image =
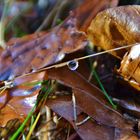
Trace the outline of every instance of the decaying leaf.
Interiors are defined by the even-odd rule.
[[[87,44],[87,39],[85,33],[81,31],[78,31],[86,27],[87,28],[87,26],[93,17],[100,11],[110,6],[114,6],[118,3],[117,2],[116,0],[108,1],[103,1],[103,0],[99,2],[95,0],[95,1],[86,0],[79,8],[70,14],[68,18],[65,20],[63,24],[56,27],[51,30],[50,32],[46,33],[38,33],[31,35],[18,39],[14,39],[13,41],[9,41],[8,45],[10,46],[1,54],[0,61],[1,65],[0,66],[0,80],[6,80],[11,79],[19,75],[33,71],[35,71],[40,68],[53,64],[61,60],[65,55],[66,54],[73,52],[86,46]],[[82,23],[84,19],[87,23]],[[83,17],[84,14],[85,16],[81,20],[81,16]],[[83,25],[86,26],[84,27],[79,27]],[[98,6],[95,5],[98,3]],[[88,14],[88,19],[87,17]]]
[[[118,0],[105,0],[107,1],[102,0],[98,1],[99,0],[84,0],[86,1],[74,11],[75,16],[76,16],[78,28],[83,31],[86,32],[88,27],[89,26],[91,22],[97,14],[98,13],[101,11],[110,7],[114,7],[117,6],[118,2]]]
[[[76,19],[72,17],[69,20],[65,21],[62,25],[57,27],[50,32],[43,35],[37,34],[33,34],[33,36],[31,36],[31,42],[28,37],[21,39],[21,42],[15,40],[14,44],[10,47],[9,47],[1,54],[0,61],[1,65],[0,66],[0,80],[5,80],[14,78],[16,76],[33,71],[39,70],[38,69],[57,62],[61,60],[65,55],[65,54],[73,52],[86,46],[87,43],[85,34],[84,33],[77,30],[76,25]],[[22,40],[27,40],[24,42],[22,45]]]
[[[118,1],[119,0],[109,0],[105,1],[101,0],[100,2],[96,0],[95,1],[85,0],[83,4],[74,11],[72,11],[67,19],[60,25],[52,29],[48,32],[41,32],[26,36],[21,38],[11,39],[7,44],[8,47],[3,51],[0,52],[0,80],[9,80],[26,73],[32,72],[37,70],[41,68],[55,63],[63,59],[66,54],[71,53],[80,49],[84,48],[87,44],[87,38],[85,32],[79,30],[85,30],[89,25],[92,18],[100,11],[111,6],[116,6]],[[28,78],[28,77],[23,78],[15,79],[14,83],[17,87],[7,90],[0,95],[1,107],[1,115],[0,115],[1,119],[0,125],[4,125],[9,120],[15,118],[19,118],[22,120],[26,116],[36,99],[39,89],[37,90],[32,87],[29,88],[19,85],[26,81],[31,82],[35,79],[36,80],[40,80],[39,74],[35,74],[37,75],[33,78],[32,76]],[[34,101],[31,104],[27,101]],[[10,112],[11,116],[6,113]],[[45,77],[41,77],[42,80]],[[84,18],[80,18],[84,16]],[[1,116],[2,114],[4,117]]]
[[[125,54],[121,63],[121,66],[118,71],[119,74],[133,86],[137,89],[140,90],[140,77],[139,79],[140,75],[140,44],[136,44],[138,45],[132,46],[132,47],[130,51],[131,52],[128,52]]]
[[[106,140],[122,140],[127,139],[134,140],[138,140],[138,138],[133,132],[119,129],[113,127],[109,127],[104,125],[102,125],[92,119],[90,119],[84,122],[77,126],[76,125],[73,120],[74,120],[74,116],[73,115],[74,113],[72,99],[69,97],[61,97],[61,96],[55,99],[49,99],[46,104],[55,112],[64,118],[71,123],[78,135],[84,140],[91,140],[91,138],[94,139],[92,138],[99,140],[103,139]],[[87,116],[81,112],[80,106],[77,103],[77,120],[78,122],[82,122]],[[85,101],[86,103],[86,100]]]
[[[128,131],[121,130],[119,129],[115,129],[115,131],[114,140],[139,140],[138,136],[135,135],[135,134]]]
[[[124,111],[138,118],[140,118],[140,106],[139,102],[134,100],[135,99],[119,99],[115,98],[113,100],[121,107],[124,109],[122,110],[126,110]]]
[[[55,29],[48,33],[44,33],[44,32],[31,35],[18,39],[14,39],[9,42],[10,47],[7,48],[2,52],[0,60],[1,63],[0,68],[0,79],[3,80],[12,79],[17,76],[26,73],[33,71],[34,71],[40,68],[59,61],[63,58],[66,53],[70,53],[82,48],[86,46],[87,42],[85,38],[85,34],[82,32],[77,31],[75,21],[77,21],[73,18],[70,19],[60,26],[55,28]],[[40,81],[40,78],[37,73],[34,77],[27,77],[23,78],[15,79],[14,84],[19,86],[5,92],[0,96],[1,104],[1,114],[0,125],[4,125],[10,120],[15,118],[19,118],[22,122],[26,116],[29,112],[30,110],[33,106],[37,98],[38,93],[39,91],[39,87],[38,90],[33,86],[28,88],[27,86],[20,86],[23,82],[31,82],[34,80]],[[44,77],[44,72],[43,77],[41,76],[42,81]]]
[[[89,28],[88,29],[88,33],[89,41],[90,39],[93,43],[93,44],[102,48],[105,50],[107,50],[122,46],[127,45],[134,44],[138,42],[140,42],[140,20],[139,16],[140,10],[140,6],[136,5],[134,6],[123,6],[119,7],[111,8],[99,13],[91,23]],[[122,58],[122,57],[126,51],[127,50],[123,50],[121,51],[113,52],[112,54]]]
[[[13,39],[7,43],[10,46],[0,54],[0,80],[10,80],[23,74],[33,72],[52,64],[56,63],[62,60],[66,54],[72,53],[85,47],[88,43],[87,36],[96,45],[101,47],[106,50],[120,46],[132,44],[140,41],[139,36],[139,17],[140,6],[129,6],[110,9],[100,13],[92,22],[89,28],[88,27],[91,21],[98,12],[110,6],[116,5],[118,1],[117,0],[97,1],[85,0],[85,2],[78,8],[70,13],[69,17],[60,25],[52,29],[48,32],[40,32],[17,39]],[[86,73],[83,77],[78,71],[72,71],[65,66],[65,67],[49,69],[47,75],[50,79],[54,79],[71,88],[76,100],[75,108],[76,110],[77,119],[75,120],[74,104],[70,94],[65,97],[49,98],[46,103],[53,111],[68,121],[72,126],[77,134],[84,140],[89,140],[93,139],[100,140],[138,140],[138,138],[134,132],[134,128],[137,124],[137,122],[124,117],[120,110],[114,110],[105,97],[102,91],[88,81],[87,82]],[[27,77],[21,77],[14,79],[14,83],[15,87],[5,91],[0,94],[0,126],[4,126],[9,120],[17,118],[23,121],[36,102],[41,85],[30,85],[28,86],[26,82],[43,81],[46,75],[44,71]],[[120,68],[118,71],[125,79],[139,84],[140,82],[139,76],[140,76],[139,68],[140,56],[140,46],[137,45],[131,48],[130,52],[125,55]],[[114,54],[120,57],[123,55],[126,50]],[[82,122],[88,115],[89,119],[79,125],[75,122]],[[131,107],[125,102],[121,103],[122,106]],[[139,105],[138,107],[135,109],[139,109]],[[88,29],[88,35],[87,32],[87,27]]]
[[[9,90],[7,90],[0,94],[0,126],[5,126],[8,121],[13,119],[17,118],[22,122],[28,114],[35,104],[37,99],[37,96],[41,87],[41,85],[31,85],[30,83],[38,81],[43,81],[45,76],[45,72],[44,72],[37,74],[29,76],[30,77],[16,79],[15,84],[18,86]]]
[[[72,87],[74,90],[75,95],[76,97],[77,103],[80,108],[83,112],[87,114],[93,118],[98,122],[101,124],[107,125],[108,126],[115,127],[123,129],[132,129],[133,125],[133,123],[127,120],[118,112],[114,110],[110,107],[101,90],[98,89],[98,88],[91,84],[81,76],[79,76],[74,72],[70,71],[67,67],[63,67],[63,68],[52,69],[48,71],[48,74],[49,78],[57,80],[68,86]],[[106,114],[106,117],[104,117],[104,114]],[[66,77],[68,78],[65,78]],[[87,104],[88,103],[90,104]]]
[[[77,132],[80,137],[84,140],[87,140],[93,138],[99,139],[104,138],[106,140],[111,140],[113,136],[113,128],[109,128],[104,126],[101,126],[94,121],[95,120],[90,120],[86,122],[79,126],[76,126],[73,121],[74,119],[74,115],[73,117],[74,112],[73,111],[73,107],[71,98],[58,97],[57,99],[48,100],[46,104],[55,112],[64,118],[71,123]],[[77,114],[78,120],[79,122],[83,120],[86,116],[87,115],[80,115],[81,113],[78,106],[77,107]]]
[[[13,133],[19,126],[20,125],[20,121],[17,119],[12,120],[8,121],[5,127],[4,128],[0,127],[0,138],[1,140],[4,136],[5,139],[8,139],[9,135]]]

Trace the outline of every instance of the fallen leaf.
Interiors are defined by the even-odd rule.
[[[139,79],[140,75],[140,44],[139,44],[132,46],[131,50],[125,54],[121,63],[121,65],[118,71],[119,74],[126,80],[134,87],[138,90],[140,90],[140,77]]]
[[[139,140],[138,136],[136,135],[134,135],[136,134],[129,131],[126,131],[118,129],[115,129],[114,140]]]
[[[71,134],[69,138],[67,139],[70,140],[81,140],[81,139],[77,133],[76,132],[72,134]]]
[[[0,57],[0,80],[7,80],[12,79],[17,76],[33,71],[35,71],[41,68],[55,63],[63,59],[65,55],[66,54],[71,53],[80,49],[84,48],[87,44],[87,38],[85,33],[81,31],[79,31],[88,26],[91,21],[91,20],[99,11],[108,7],[111,6],[117,5],[117,0],[108,1],[104,2],[103,0],[101,2],[95,1],[97,0],[93,1],[86,0],[79,8],[73,12],[70,13],[69,17],[65,20],[63,24],[58,26],[54,28],[49,32],[37,33],[18,39],[14,39],[14,41],[8,41],[10,42],[6,44],[11,46],[7,48],[3,52]],[[83,17],[85,14],[84,19],[86,18],[85,23],[83,23],[81,16]],[[84,27],[79,26],[84,25]]]
[[[63,59],[66,53],[71,53],[80,49],[81,49],[87,45],[87,41],[86,38],[85,33],[78,31],[76,25],[76,19],[72,17],[71,18],[65,21],[62,25],[57,27],[48,33],[41,35],[39,33],[23,37],[20,42],[18,38],[17,43],[16,40],[15,40],[13,45],[7,48],[3,52],[1,55],[0,60],[1,65],[0,66],[0,80],[5,80],[12,79],[17,76],[21,75],[25,73],[28,73],[32,71],[35,71],[41,68],[57,62]],[[30,40],[31,37],[31,42]]]
[[[123,140],[127,138],[129,138],[126,140],[138,140],[138,138],[133,132],[124,130],[117,129],[113,127],[103,126],[105,125],[97,124],[99,123],[95,121],[91,119],[90,119],[84,122],[77,126],[76,125],[74,122],[74,118],[73,116],[74,112],[72,102],[72,100],[70,96],[64,97],[61,96],[54,99],[49,99],[46,103],[46,105],[50,108],[56,113],[64,118],[71,123],[78,135],[84,140],[89,140],[93,139],[102,140],[100,139],[109,140]],[[84,114],[82,112],[82,115],[80,109],[79,111],[79,106],[77,103],[77,122],[80,122],[84,120],[87,116]]]
[[[122,109],[126,111],[125,112],[129,113],[129,114],[134,116],[138,118],[140,118],[140,106],[139,102],[134,100],[135,99],[128,99],[124,98],[126,99],[121,99],[113,98],[114,102],[115,102],[122,108],[124,108]]]
[[[69,16],[64,22],[64,23],[54,28],[48,32],[44,32],[36,33],[22,37],[22,38],[11,39],[7,44],[9,46],[5,50],[0,53],[0,80],[10,80],[14,78],[23,74],[31,72],[55,63],[63,59],[66,54],[71,53],[83,48],[87,45],[87,41],[86,34],[78,29],[82,28],[80,29],[84,28],[79,26],[83,24],[85,29],[87,27],[90,21],[99,11],[112,5],[116,5],[118,0],[112,0],[113,4],[108,1],[104,2],[104,1],[99,2],[97,1],[92,1],[86,0],[81,7],[77,8],[77,10],[69,15]],[[29,88],[19,84],[21,84],[27,81],[30,82],[36,80],[41,80],[37,73],[34,78],[33,76],[24,78],[22,77],[14,80],[14,83],[17,87],[11,89],[6,91],[0,95],[1,113],[0,115],[1,119],[0,125],[4,125],[11,119],[18,118],[22,121],[24,119],[36,101],[39,89],[35,89],[33,86]],[[91,13],[85,22],[86,23],[82,23],[81,16],[86,15],[91,12]],[[96,9],[92,11],[93,7],[96,7]],[[99,7],[95,6],[98,2]],[[44,77],[44,73],[43,75],[42,80]],[[85,6],[86,3],[86,8]]]
[[[30,85],[30,83],[35,82],[36,82],[36,78],[39,81],[43,81],[45,76],[45,72],[44,72],[37,74],[29,76],[30,77],[16,79],[15,84],[17,84],[17,86],[9,90],[4,91],[0,96],[0,126],[5,126],[8,121],[14,119],[19,119],[22,123],[26,117],[35,104],[37,100],[37,96],[41,87],[41,85]],[[19,84],[21,85],[18,85]]]
[[[74,115],[72,102],[71,98],[57,97],[59,98],[53,99],[48,100],[46,104],[55,112],[66,119],[67,120],[71,123],[80,137],[84,140],[91,140],[89,139],[94,138],[98,140],[99,140],[103,138],[105,140],[111,140],[113,136],[114,129],[113,128],[109,128],[98,124],[94,121],[90,120],[86,122],[79,126],[76,126],[73,121],[74,120],[73,113]],[[86,116],[84,115],[80,115],[81,111],[77,108],[77,114],[78,120],[79,122],[83,120]]]
[[[98,13],[101,11],[110,7],[114,7],[117,6],[118,2],[118,0],[105,0],[107,1],[102,0],[98,1],[99,0],[84,0],[86,1],[74,11],[74,15],[76,15],[77,23],[78,26],[80,30],[84,31],[85,33],[87,30],[87,29],[89,26],[91,22],[97,14]]]
[[[65,85],[66,85],[73,88],[75,92],[77,103],[84,113],[86,113],[98,122],[105,125],[119,128],[124,129],[132,129],[133,125],[133,123],[124,118],[119,112],[112,109],[105,98],[101,90],[100,90],[96,87],[88,82],[86,79],[81,76],[79,76],[76,72],[70,71],[67,67],[63,67],[63,68],[52,69],[48,70],[48,76],[50,79],[54,79],[59,81]],[[106,114],[105,118],[104,115],[104,114]],[[88,103],[90,104],[87,104]]]
[[[127,45],[134,44],[138,42],[140,42],[140,23],[139,25],[140,21],[139,16],[140,6],[136,5],[132,6],[122,6],[108,9],[99,13],[92,21],[89,28],[88,29],[88,36],[89,40],[93,42],[93,44],[100,47],[105,50],[107,50],[122,46]],[[125,49],[111,53],[118,57],[121,57],[121,59],[126,51],[126,49]]]
[[[8,121],[5,127],[4,128],[0,127],[0,139],[4,138],[7,139],[9,138],[9,134],[10,136],[17,128],[18,130],[19,125],[20,127],[20,121],[18,119],[14,119],[9,121]]]

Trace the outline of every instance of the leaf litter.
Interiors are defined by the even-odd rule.
[[[111,47],[105,41],[109,40],[109,41],[113,40],[118,32],[115,30],[114,34],[112,34],[112,38],[99,41],[99,38],[96,41],[96,37],[100,36],[99,33],[104,36],[100,31],[94,33],[94,29],[100,29],[103,31],[104,25],[95,23],[102,23],[102,15],[106,15],[108,17],[105,21],[108,25],[108,21],[115,22],[106,14],[109,10],[109,14],[116,14],[119,10],[119,14],[123,14],[123,17],[130,18],[127,13],[132,13],[132,15],[136,16],[136,25],[138,18],[134,10],[140,8],[135,6],[118,7],[106,10],[98,14],[94,20],[95,15],[100,11],[110,6],[116,6],[118,2],[114,0],[110,3],[109,1],[101,1],[101,2],[85,0],[85,3],[70,13],[70,14],[63,23],[46,32],[40,32],[20,38],[11,40],[7,43],[8,47],[1,53],[0,60],[0,81],[13,80],[14,84],[14,88],[6,89],[0,94],[1,106],[1,126],[7,126],[11,119],[18,118],[22,122],[30,111],[39,97],[42,81],[50,79],[54,81],[55,89],[50,96],[44,99],[43,104],[45,103],[50,109],[66,120],[71,126],[70,134],[72,137],[75,132],[79,135],[81,139],[98,139],[96,140],[104,139],[109,140],[134,139],[138,139],[138,120],[132,117],[126,117],[123,113],[122,109],[118,108],[117,110],[113,109],[101,90],[93,84],[96,82],[89,82],[87,76],[88,66],[86,67],[79,68],[81,63],[77,65],[77,61],[71,61],[75,63],[68,63],[69,68],[66,66],[58,64],[59,68],[50,68],[45,72],[37,73],[37,71],[47,66],[52,65],[64,59],[65,63],[65,59],[64,57],[73,52],[79,53],[82,48],[83,52],[88,43],[88,39],[93,42],[93,44],[106,50],[115,49],[122,46],[137,43],[137,35],[133,34],[136,31],[131,30],[127,33],[125,26],[121,26],[125,32],[126,35],[135,37],[133,41],[124,41],[115,43]],[[130,109],[128,103],[122,102],[118,99],[114,99],[117,104],[128,110]],[[19,128],[10,139],[15,139],[15,135],[18,136],[23,129]],[[118,57],[122,57],[127,50],[113,54]],[[60,87],[64,88],[64,92],[65,96],[62,96],[62,91],[60,91],[61,94],[56,95]],[[127,24],[122,22],[123,20],[118,18],[115,24],[116,26],[121,20],[122,24]],[[139,72],[135,72],[136,76],[131,75],[131,77],[136,78]],[[74,60],[75,57],[71,55],[69,60]],[[139,59],[137,59],[137,71],[139,64]],[[118,69],[118,73],[124,76]],[[38,83],[34,85],[30,84],[36,82]],[[94,40],[90,37],[94,35]],[[139,85],[138,77],[136,81]],[[26,86],[28,82],[31,86]],[[112,27],[110,23],[108,28]],[[122,67],[124,61],[122,61],[121,66]],[[134,114],[129,112],[130,116]],[[97,25],[102,27],[96,28]],[[79,73],[79,69],[83,69]],[[31,135],[27,135],[28,139]],[[86,17],[87,13],[90,15]],[[85,17],[83,20],[81,16]],[[21,126],[25,125],[24,122]],[[131,69],[128,73],[131,73]],[[29,73],[35,73],[32,75]],[[72,94],[74,97],[72,100]],[[5,117],[2,117],[4,113]],[[1,137],[3,132],[1,131]],[[62,85],[60,86],[59,81]],[[98,43],[95,42],[98,40]],[[97,6],[95,6],[97,2]],[[94,7],[96,7],[93,11]],[[21,76],[25,74],[25,76]]]

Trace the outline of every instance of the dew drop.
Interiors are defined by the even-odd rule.
[[[78,61],[72,60],[71,62],[70,60],[67,64],[69,69],[73,71],[74,71],[78,68],[79,64]]]

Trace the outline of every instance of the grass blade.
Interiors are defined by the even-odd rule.
[[[94,67],[92,67],[92,73],[99,84],[99,85],[105,96],[108,100],[114,109],[117,109],[117,106],[115,105],[110,97],[104,87],[100,80],[100,79]]]
[[[26,138],[26,140],[29,140],[31,136],[31,135],[34,130],[39,119],[41,114],[39,112],[35,121],[31,127],[31,128]]]
[[[44,93],[43,97],[39,98],[36,102],[34,106],[27,116],[23,123],[21,125],[13,135],[10,139],[11,140],[16,140],[19,134],[23,131],[25,126],[33,114],[35,110],[40,103],[41,101],[42,103],[42,100],[46,99],[48,96],[50,92],[51,94],[52,88],[53,87],[49,86],[49,82],[47,81],[46,80],[43,84],[45,83],[46,85],[47,83],[48,87],[49,88],[45,89],[45,95]],[[41,90],[43,89],[44,91],[44,85],[43,86]]]

